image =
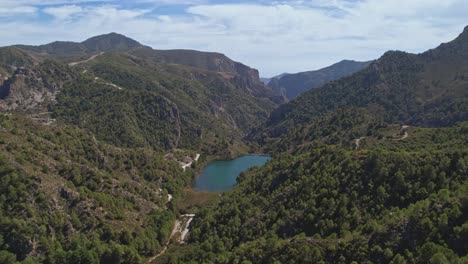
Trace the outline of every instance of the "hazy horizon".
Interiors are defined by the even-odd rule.
[[[190,49],[223,53],[229,57],[259,70],[262,77],[271,77],[287,72],[291,73],[318,69],[328,66],[344,59],[362,61],[377,59],[387,50],[398,50],[419,53],[455,38],[468,23],[468,7],[462,0],[434,1],[379,1],[375,0],[359,1],[336,0],[296,1],[260,1],[160,0],[117,1],[113,0],[49,0],[45,1],[29,0],[5,0],[0,3],[0,27],[3,33],[0,45],[28,44],[37,45],[58,41],[73,41],[80,42],[90,37],[111,32],[120,33],[156,49]]]

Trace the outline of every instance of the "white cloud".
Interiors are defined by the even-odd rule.
[[[119,7],[116,1],[109,1],[109,4],[78,4],[85,1],[46,0],[46,2],[58,4],[51,7],[43,7],[42,11],[53,16],[54,20],[27,19],[27,16],[10,19],[0,24],[0,28],[3,32],[0,45],[8,45],[16,43],[44,43],[56,40],[68,40],[81,41],[94,35],[111,32],[119,32],[158,49],[185,48],[222,52],[243,63],[259,68],[265,77],[284,72],[291,72],[321,68],[342,59],[367,60],[377,58],[388,49],[398,49],[413,52],[420,52],[452,39],[457,36],[468,22],[468,6],[465,0],[366,0],[358,1],[336,0],[294,1],[265,1],[261,4],[206,4],[206,0],[176,0],[177,4],[192,4],[184,14],[157,14],[157,5],[176,2],[165,0],[137,0],[145,3],[145,9],[136,9],[127,4]],[[35,0],[17,0],[24,5],[31,4]],[[0,9],[0,19],[2,4],[13,0],[1,0]],[[38,7],[32,7],[31,16]]]
[[[132,4],[139,3],[144,3],[160,5],[162,4],[165,5],[189,5],[202,4],[207,2],[207,0],[1,0],[0,6],[10,6],[33,5],[37,6],[58,5],[71,5],[91,3],[114,3],[112,4],[128,3]]]
[[[19,15],[23,15],[34,14],[37,12],[37,8],[36,8],[32,6],[22,6],[6,7],[2,7],[0,4],[0,17],[10,17]]]
[[[71,19],[73,15],[79,14],[79,13],[83,12],[83,8],[79,6],[75,5],[69,5],[65,6],[55,7],[50,7],[43,9],[43,12],[55,17],[56,19],[60,20]]]

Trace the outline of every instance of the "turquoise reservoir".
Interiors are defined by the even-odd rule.
[[[236,185],[236,178],[243,172],[253,167],[258,167],[262,166],[269,161],[272,157],[264,156],[256,156],[250,155],[248,156],[243,156],[233,160],[225,161],[214,161],[208,164],[203,170],[200,175],[197,176],[194,183],[193,188],[198,191],[221,192],[226,191],[232,188]]]

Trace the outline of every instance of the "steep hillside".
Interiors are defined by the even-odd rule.
[[[159,149],[187,148],[223,156],[231,156],[230,149],[226,146],[239,145],[242,137],[255,125],[266,119],[275,105],[267,96],[268,92],[263,85],[253,86],[243,79],[218,73],[177,65],[156,64],[149,61],[118,53],[98,56],[95,60],[80,66],[87,70],[78,80],[63,89],[55,104],[51,109],[58,118],[77,124],[90,130],[100,138],[121,146],[148,146]]]
[[[217,207],[206,209],[193,222],[189,245],[173,249],[160,263],[196,263],[200,262],[235,263],[466,263],[467,258],[468,182],[468,149],[468,126],[466,122],[455,127],[436,129],[420,128],[411,130],[410,136],[403,141],[376,139],[357,150],[351,150],[341,146],[331,146],[316,148],[299,155],[278,154],[265,166],[245,174],[238,179],[239,186],[224,195]],[[384,127],[377,132],[385,134],[388,129]]]
[[[131,54],[142,58],[149,58],[155,62],[164,63],[179,64],[216,72],[221,72],[238,75],[252,84],[259,83],[260,79],[258,71],[240,63],[234,61],[222,54],[218,53],[204,52],[189,50],[154,50],[148,47],[145,47],[132,51]]]
[[[86,47],[88,51],[92,52],[96,52],[127,51],[144,46],[136,41],[125,36],[115,33],[109,33],[111,34],[102,35],[93,37],[84,41],[81,44]]]
[[[65,61],[76,60],[80,58],[84,59],[94,54],[101,52],[115,52],[119,51],[121,52],[128,51],[135,48],[142,47],[143,45],[134,40],[122,35],[115,33],[110,33],[105,35],[95,36],[80,43],[65,41],[58,41],[38,46],[16,45],[16,47],[33,53],[39,56],[46,56]]]
[[[284,76],[287,75],[288,75],[288,73],[284,73],[270,78],[261,78],[261,81],[268,85],[269,82],[274,79],[279,79]]]
[[[21,62],[21,64],[26,66],[17,67],[11,64],[9,68],[13,71],[11,75],[6,75],[4,79],[0,81],[0,111],[18,111],[36,113],[47,111],[47,105],[55,103],[57,94],[61,91],[65,84],[77,78],[78,74],[77,72],[55,61],[49,60],[43,61],[29,65],[28,62]]]
[[[360,62],[348,60],[344,60],[342,61],[322,69],[314,71],[303,72],[294,74],[285,74],[273,78],[269,81],[268,85],[278,93],[284,95],[289,99],[293,99],[299,95],[311,89],[317,88],[327,83],[353,74],[365,68],[371,64],[371,62]]]
[[[309,129],[328,116],[333,116],[339,111],[348,112],[351,116],[356,108],[364,109],[367,115],[371,115],[385,123],[395,123],[424,126],[449,126],[457,122],[468,120],[468,80],[465,76],[468,71],[468,64],[466,59],[468,55],[468,30],[465,30],[458,38],[435,49],[418,55],[395,51],[387,52],[379,59],[363,70],[353,75],[327,84],[319,89],[312,90],[292,101],[281,106],[273,112],[264,128],[259,130],[255,136],[263,142],[277,142],[281,137],[299,142],[308,140],[302,136],[318,132]],[[336,130],[340,138],[345,130]],[[333,128],[329,122],[323,129]]]
[[[261,82],[256,70],[232,60],[221,54],[183,50],[161,51],[146,47],[136,41],[115,33],[94,37],[81,43],[57,42],[41,46],[20,46],[0,48],[0,263],[256,263],[468,263],[468,27],[457,39],[420,55],[391,51],[358,72],[302,94],[290,102],[275,108],[284,101]],[[273,157],[266,165],[241,174],[235,188],[223,194],[184,195],[184,189],[191,184],[199,164],[186,169],[173,160],[200,152],[204,159],[233,157],[254,148]],[[343,63],[324,70],[324,75],[309,73],[299,77],[319,76],[320,81],[343,74],[352,67]],[[183,228],[182,221],[190,228],[187,244],[171,243]],[[198,211],[188,220],[176,220],[179,214],[192,209]],[[205,208],[198,208],[198,203],[211,204]]]
[[[71,126],[56,125],[48,126],[33,122],[27,117],[0,114],[0,121],[0,259],[2,263],[13,263],[17,260],[26,263],[108,263],[138,263],[160,251],[170,234],[175,218],[174,204],[179,200],[182,194],[182,188],[190,182],[193,176],[191,171],[183,172],[177,163],[164,160],[163,155],[149,149],[127,148],[119,148],[97,141],[92,134]],[[168,194],[173,195],[170,203]]]
[[[221,54],[192,51],[157,51],[119,34],[112,33],[89,39],[81,43],[57,42],[41,46],[23,46],[3,48],[0,58],[0,74],[5,77],[0,84],[0,108],[5,111],[21,111],[35,114],[51,112],[53,118],[78,125],[94,133],[99,138],[120,146],[133,147],[149,147],[161,150],[169,150],[175,148],[187,148],[225,157],[229,157],[246,147],[241,139],[255,126],[266,120],[270,112],[282,99],[275,96],[271,90],[260,82],[257,71],[239,63],[233,61]],[[82,54],[74,53],[78,50],[85,52]]]
[[[223,55],[193,52],[195,65],[184,51],[170,53],[166,60],[131,54],[132,50],[144,48],[137,42],[116,33],[92,38],[82,43],[59,42],[37,47],[20,46],[0,48],[0,192],[0,263],[143,263],[163,251],[171,236],[184,188],[189,186],[194,177],[192,169],[183,170],[177,162],[168,160],[166,154],[173,151],[180,155],[196,151],[204,156],[230,157],[248,151],[242,138],[254,127],[265,121],[276,105],[273,91],[258,81],[258,72],[246,66],[233,62]],[[179,57],[184,59],[175,64]]]
[[[87,59],[94,55],[104,52],[124,52],[143,59],[150,60],[156,63],[174,64],[178,64],[216,72],[220,72],[237,75],[250,82],[250,84],[256,84],[260,82],[258,71],[240,63],[232,60],[220,53],[208,52],[203,52],[191,50],[156,50],[143,45],[138,42],[123,35],[115,33],[102,35],[93,37],[80,43],[59,41],[39,46],[35,46],[17,45],[16,47],[27,51],[37,56],[44,56],[51,57],[66,62],[73,62]]]
[[[14,47],[2,47],[0,50],[0,70],[5,76],[2,77],[9,77],[14,71],[18,67],[22,67],[31,66],[37,63],[38,59],[32,56],[26,52],[18,48]]]
[[[255,126],[266,120],[276,104],[272,91],[258,81],[258,72],[219,55],[224,61],[215,68],[210,68],[211,59],[204,65],[191,65],[189,61],[178,63],[161,62],[130,54],[131,50],[141,48],[141,44],[117,34],[111,34],[90,39],[82,43],[57,42],[41,47],[8,47],[0,49],[0,174],[2,183],[0,189],[0,263],[51,263],[143,263],[163,250],[170,237],[184,188],[190,184],[194,176],[192,170],[183,171],[178,163],[166,160],[165,154],[175,149],[181,153],[191,150],[207,155],[230,157],[247,150],[242,138]]]
[[[467,235],[468,207],[468,121],[468,84],[463,76],[468,72],[467,56],[468,38],[466,29],[459,38],[430,51],[417,55],[400,52],[389,52],[365,69],[351,76],[330,83],[321,88],[309,91],[274,111],[265,126],[258,129],[253,135],[265,152],[273,154],[272,160],[266,165],[243,174],[238,179],[238,186],[223,195],[218,206],[201,211],[193,221],[188,244],[172,248],[167,255],[159,259],[159,263],[419,263],[464,263],[468,261]]]

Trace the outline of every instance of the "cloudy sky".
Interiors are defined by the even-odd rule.
[[[273,1],[257,0],[252,1],[234,0],[0,0],[0,46],[16,44],[42,44],[58,40],[82,41],[92,36],[112,32],[124,34],[156,49],[172,49],[179,48],[221,52],[236,60],[259,69],[262,76],[268,77],[285,72],[294,72],[317,69],[344,59],[367,60],[378,58],[387,50],[402,50],[410,52],[421,52],[455,38],[468,23],[468,0],[308,0]]]

